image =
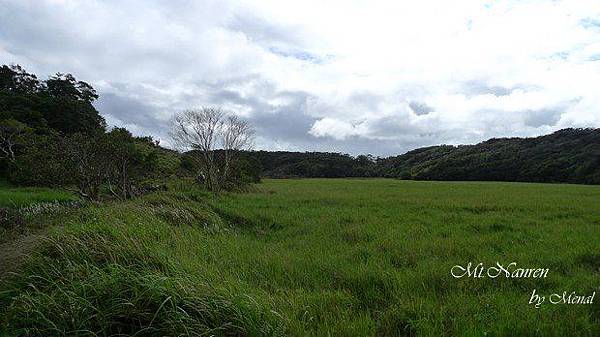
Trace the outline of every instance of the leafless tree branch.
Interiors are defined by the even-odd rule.
[[[198,176],[203,177],[205,184],[209,190],[217,192],[221,189],[229,177],[231,167],[236,151],[251,149],[254,132],[250,124],[234,115],[228,114],[219,108],[205,107],[200,109],[183,111],[174,117],[171,136],[180,150],[196,150],[200,152],[201,171]],[[224,155],[220,164],[215,161],[215,150],[224,150]]]

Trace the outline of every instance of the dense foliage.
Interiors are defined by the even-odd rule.
[[[53,130],[67,134],[79,132],[86,133],[92,133],[102,131],[106,128],[106,122],[91,103],[99,97],[93,87],[85,82],[76,80],[71,74],[57,74],[44,81],[39,81],[35,75],[27,73],[23,68],[17,65],[11,66],[3,65],[0,69],[0,120],[15,120],[35,128],[39,133]]]
[[[533,138],[511,138],[493,139],[474,145],[451,146],[447,145],[427,147],[414,150],[402,155],[376,159],[371,156],[352,157],[348,154],[308,152],[273,152],[259,151],[245,154],[257,161],[261,168],[261,175],[275,178],[298,177],[387,177],[420,180],[459,180],[543,182],[558,182],[592,184],[600,184],[600,129],[564,129],[549,135]]]
[[[362,155],[355,158],[347,154],[315,152],[292,152],[278,151],[274,152],[268,151],[254,151],[256,152],[246,153],[246,157],[256,161],[260,167],[261,176],[277,178],[313,177],[322,178],[357,177],[365,177],[376,176],[375,165],[375,159],[370,156],[366,156]]]
[[[420,180],[481,180],[539,182],[559,182],[593,184],[600,184],[600,129],[564,129],[549,135],[533,138],[515,138],[493,139],[475,145],[452,147],[446,146],[434,147],[413,151],[398,157],[388,158],[384,164],[385,175]]]
[[[0,158],[2,178],[18,185],[35,186],[62,186],[73,189],[81,196],[91,200],[98,200],[103,193],[115,197],[126,199],[141,193],[152,178],[163,178],[175,173],[179,167],[179,159],[176,152],[162,148],[150,137],[135,137],[125,128],[114,128],[107,132],[104,119],[91,103],[98,97],[94,88],[85,82],[76,80],[71,74],[57,74],[44,81],[39,81],[35,75],[28,73],[18,65],[0,67]]]

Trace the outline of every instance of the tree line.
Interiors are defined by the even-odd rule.
[[[542,137],[492,139],[478,144],[458,146],[443,145],[417,149],[398,156],[382,158],[369,155],[351,156],[347,154],[315,152],[252,151],[253,129],[246,121],[221,109],[208,107],[180,112],[173,119],[170,134],[179,151],[164,148],[151,137],[136,137],[124,128],[107,128],[106,122],[92,104],[99,97],[93,87],[69,74],[59,73],[43,81],[16,65],[0,67],[0,178],[17,185],[36,186],[60,186],[71,189],[88,200],[98,200],[104,197],[127,199],[158,188],[165,188],[165,181],[174,178],[189,178],[213,192],[239,189],[263,177],[280,178],[310,177],[331,178],[354,177],[381,177],[422,180],[480,180],[600,184],[600,129],[565,129]]]
[[[356,157],[341,153],[299,152],[273,152],[261,151],[245,154],[254,159],[261,168],[260,175],[265,177],[280,178],[307,177],[332,178],[347,177],[381,177],[420,180],[463,181],[509,181],[559,183],[600,184],[600,129],[591,129],[563,129],[548,135],[531,138],[507,138],[493,139],[473,145],[454,146],[450,145],[433,146],[413,150],[401,155],[382,158],[376,158],[370,155],[360,155]]]

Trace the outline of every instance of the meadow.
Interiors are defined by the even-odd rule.
[[[17,208],[26,206],[34,203],[45,202],[52,202],[56,201],[60,202],[67,201],[73,201],[77,199],[72,193],[64,191],[47,188],[35,187],[13,187],[5,183],[0,181],[0,207],[6,207]]]
[[[168,335],[335,336],[600,336],[600,294],[592,304],[543,304],[538,308],[528,303],[534,288],[538,294],[600,292],[600,186],[480,182],[425,182],[384,179],[301,179],[297,180],[266,180],[246,193],[227,193],[215,196],[186,184],[174,184],[169,191],[153,193],[127,202],[113,202],[25,217],[28,224],[46,223],[43,242],[0,280],[0,330],[4,335],[55,336]],[[453,266],[470,263],[491,266],[497,262],[550,270],[546,278],[454,278],[450,272]]]

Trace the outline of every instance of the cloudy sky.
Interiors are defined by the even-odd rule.
[[[56,72],[70,72],[94,85],[102,96],[95,105],[111,125],[125,126],[138,135],[153,135],[168,145],[168,125],[173,114],[184,109],[209,105],[221,106],[252,121],[257,131],[256,149],[325,151],[390,155],[427,145],[475,143],[492,137],[541,135],[566,127],[600,127],[600,1],[474,1],[362,1],[228,1],[144,0],[134,1],[0,0],[0,62],[18,63],[43,78]]]

